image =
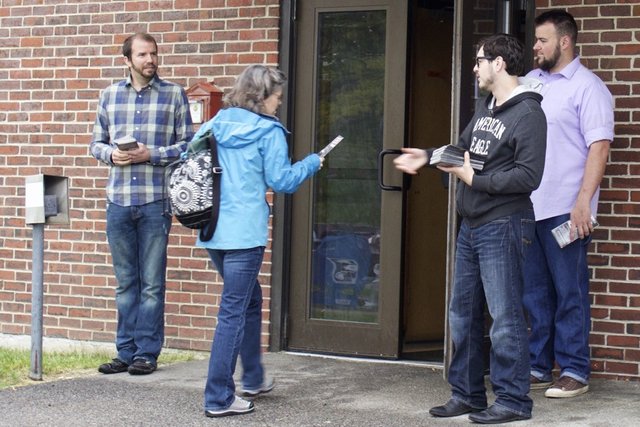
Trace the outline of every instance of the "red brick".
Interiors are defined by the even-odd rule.
[[[627,334],[632,335],[636,335],[640,336],[640,323],[630,323],[628,324],[627,325]]]
[[[592,323],[592,331],[595,332],[615,334],[625,334],[625,324],[616,322],[598,321],[594,320]]]
[[[611,311],[611,320],[627,320],[636,321],[640,320],[640,310],[631,310],[615,309]]]
[[[595,295],[595,304],[599,306],[620,307],[627,307],[629,299],[625,296],[613,295]]]
[[[632,375],[638,375],[639,368],[637,363],[623,363],[619,362],[607,361],[605,364],[605,371],[609,373],[614,373]]]
[[[623,336],[609,335],[606,342],[608,346],[617,347],[625,347],[638,348],[640,343],[640,337],[627,336]]]

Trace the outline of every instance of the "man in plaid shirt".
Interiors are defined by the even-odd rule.
[[[96,159],[110,166],[107,188],[107,234],[117,281],[116,300],[118,315],[116,344],[117,357],[99,367],[99,371],[105,374],[125,372],[135,375],[149,374],[155,371],[164,338],[164,304],[167,248],[171,219],[164,196],[165,167],[181,155],[193,134],[188,100],[183,87],[162,80],[157,76],[158,52],[156,40],[147,33],[137,33],[127,38],[122,47],[125,62],[130,72],[129,78],[107,87],[100,97],[90,150]],[[137,141],[137,148],[127,150],[118,148],[116,141],[124,137],[131,137]]]

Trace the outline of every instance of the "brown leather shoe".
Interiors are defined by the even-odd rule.
[[[562,376],[554,385],[545,391],[545,397],[552,398],[565,398],[574,397],[586,393],[589,389],[589,384],[584,384],[568,376]]]

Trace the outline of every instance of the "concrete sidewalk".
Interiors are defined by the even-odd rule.
[[[267,353],[264,358],[268,373],[276,378],[276,388],[270,393],[255,400],[256,409],[252,414],[216,419],[206,418],[203,413],[203,392],[208,360],[182,363],[161,367],[153,375],[133,376],[127,374],[103,375],[97,373],[79,378],[46,382],[0,391],[0,426],[292,426],[347,426],[351,427],[368,426],[461,426],[470,424],[466,416],[447,419],[432,418],[428,413],[429,407],[443,403],[449,398],[449,387],[442,377],[442,371],[426,365],[315,357],[288,353]],[[640,419],[640,382],[592,380],[590,393],[571,399],[546,399],[541,391],[531,392],[535,402],[533,420],[512,423],[519,426],[636,426]]]

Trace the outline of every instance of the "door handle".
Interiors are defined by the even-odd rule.
[[[399,155],[403,152],[399,149],[387,149],[381,151],[378,156],[378,183],[379,187],[383,190],[390,191],[402,191],[402,186],[391,186],[385,185],[383,181],[384,173],[384,157],[388,155]]]

